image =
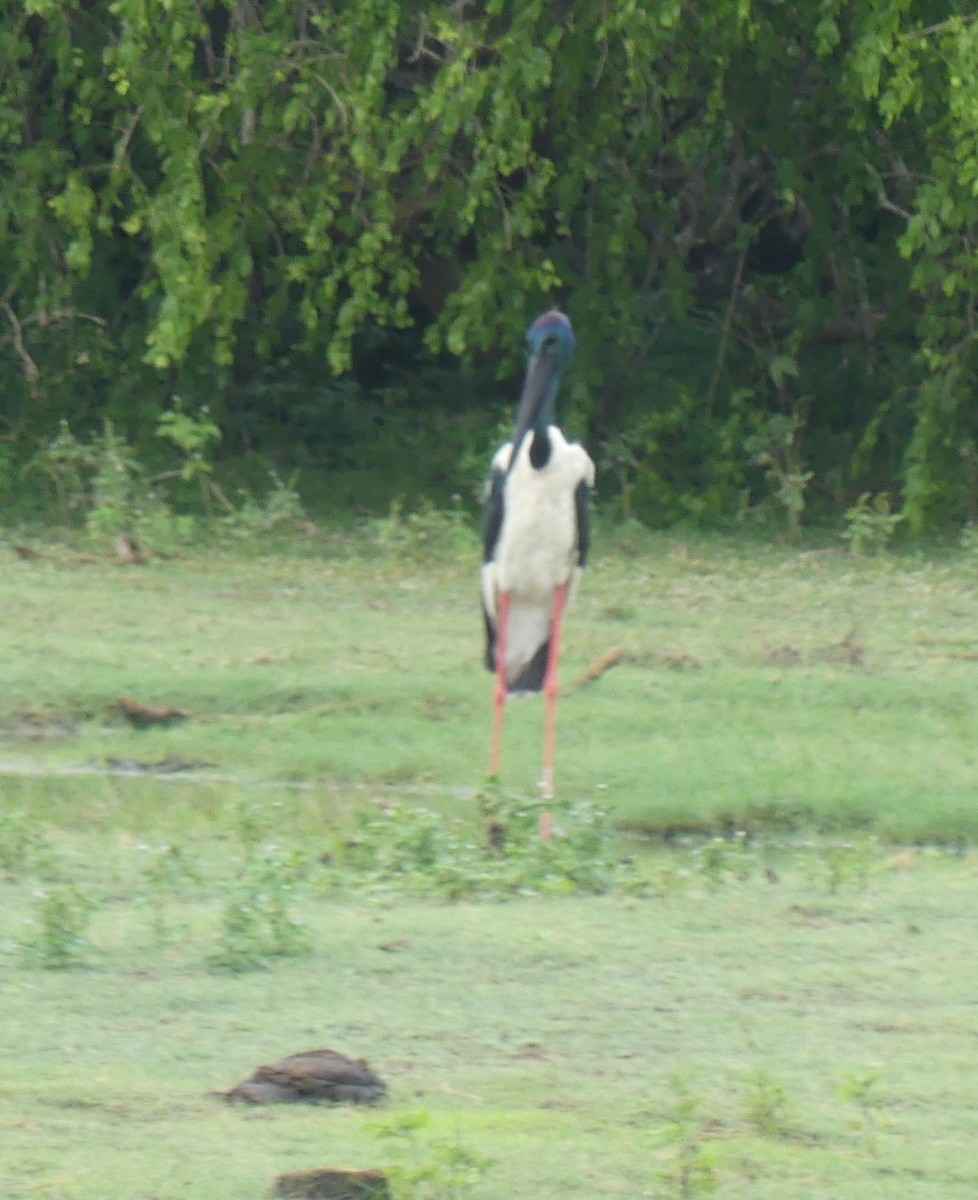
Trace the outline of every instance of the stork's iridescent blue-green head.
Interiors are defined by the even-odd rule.
[[[575,351],[576,341],[570,321],[563,313],[553,309],[536,319],[527,332],[528,363],[516,421],[511,462],[515,461],[524,437],[531,430],[544,434],[548,426],[555,423],[557,393],[563,374]]]

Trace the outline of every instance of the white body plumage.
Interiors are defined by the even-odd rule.
[[[511,602],[506,642],[506,676],[509,684],[515,683],[550,637],[555,588],[566,583],[571,596],[580,576],[580,536],[576,498],[580,485],[592,488],[596,469],[590,457],[580,444],[568,442],[558,426],[550,425],[546,431],[551,450],[545,464],[536,467],[529,461],[533,436],[524,437],[516,463],[507,473],[512,452],[512,442],[500,447],[493,460],[493,471],[503,474],[502,519],[492,556],[482,567],[482,593],[487,620],[496,627],[499,593],[510,592]]]

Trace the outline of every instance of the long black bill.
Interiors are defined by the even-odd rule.
[[[517,414],[515,430],[512,442],[513,448],[507,473],[511,470],[516,461],[519,450],[528,431],[537,425],[538,419],[546,404],[552,400],[559,376],[560,367],[555,359],[549,355],[535,355],[529,360]]]

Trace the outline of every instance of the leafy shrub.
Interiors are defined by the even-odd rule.
[[[171,933],[169,926],[169,903],[183,894],[189,885],[199,885],[203,882],[201,874],[184,849],[179,844],[166,844],[159,846],[141,845],[140,849],[150,857],[149,863],[140,869],[141,901],[148,907],[154,940],[157,946],[164,945]]]
[[[145,536],[152,531],[154,541],[170,541],[175,529],[175,519],[164,497],[154,488],[154,481],[148,478],[133,448],[117,434],[111,422],[105,422],[101,433],[88,442],[79,441],[63,420],[57,436],[33,456],[26,469],[41,473],[53,489],[58,518],[65,524],[81,521],[92,540],[104,541],[124,531]]]
[[[846,526],[841,536],[847,542],[852,553],[862,555],[868,552],[881,554],[889,544],[898,524],[905,519],[904,513],[892,513],[890,498],[885,492],[874,496],[864,491],[856,502],[843,513]]]
[[[474,835],[470,827],[427,809],[397,805],[359,814],[353,835],[337,846],[333,859],[338,868],[378,888],[401,888],[413,894],[440,896],[451,901],[471,896],[498,899],[519,894],[546,893],[596,894],[608,891],[625,867],[613,859],[604,813],[586,804],[559,809],[554,839],[544,842],[539,835],[540,804],[492,796],[483,800],[486,823],[482,838]]]
[[[864,1137],[869,1154],[878,1154],[880,1133],[887,1124],[880,1112],[883,1101],[876,1086],[884,1075],[882,1068],[872,1067],[863,1069],[844,1071],[838,1086],[838,1095],[841,1101],[855,1107],[857,1113],[850,1121],[850,1126]]]
[[[429,1132],[430,1118],[426,1112],[407,1112],[393,1117],[373,1127],[378,1136],[397,1147],[399,1161],[387,1171],[394,1185],[395,1195],[418,1200],[461,1200],[486,1174],[493,1163],[456,1137],[449,1139],[434,1136]]]
[[[94,907],[94,902],[75,887],[62,886],[38,894],[34,924],[34,936],[22,944],[25,958],[42,968],[60,970],[84,965],[86,951],[90,945],[85,935]]]
[[[276,959],[308,954],[312,946],[308,934],[292,913],[292,906],[297,898],[300,885],[306,874],[306,861],[302,852],[284,853],[280,847],[269,844],[256,853],[249,852],[241,876],[233,885],[224,907],[217,948],[209,960],[213,969],[235,973],[264,968]]]
[[[667,1149],[669,1166],[658,1173],[658,1182],[668,1189],[668,1193],[683,1200],[712,1193],[718,1186],[714,1153],[703,1144],[707,1121],[701,1114],[702,1103],[682,1078],[675,1075],[672,1081],[674,1093],[674,1106],[668,1123],[660,1132]]]
[[[223,516],[223,523],[235,536],[247,537],[294,528],[306,517],[301,499],[296,489],[297,472],[293,473],[287,480],[283,480],[274,469],[270,468],[268,472],[271,483],[268,491],[262,499],[257,498],[250,492],[241,490],[238,506]]]
[[[401,559],[413,561],[455,557],[463,553],[473,545],[473,536],[469,516],[461,507],[459,497],[455,497],[454,507],[448,511],[442,511],[427,500],[421,501],[416,509],[406,511],[403,501],[399,500],[391,504],[387,517],[374,520],[371,524],[375,542],[386,551]]]
[[[64,523],[81,522],[92,540],[102,543],[122,533],[136,534],[155,549],[188,543],[201,534],[201,519],[212,520],[220,509],[222,526],[240,537],[251,537],[296,525],[305,515],[295,484],[295,475],[284,481],[273,468],[269,468],[270,488],[262,498],[243,490],[238,506],[232,503],[212,478],[214,466],[206,451],[221,434],[204,409],[193,417],[178,403],[158,419],[158,436],[174,445],[183,457],[180,466],[151,475],[145,469],[132,446],[106,420],[101,433],[87,442],[80,441],[63,421],[57,436],[33,456],[26,470],[40,473],[51,487],[57,516]],[[197,506],[197,511],[180,511],[178,501]]]
[[[785,1086],[763,1068],[759,1068],[748,1074],[745,1081],[746,1089],[745,1097],[748,1123],[760,1135],[770,1137],[781,1137],[786,1135],[790,1128],[790,1097]]]
[[[8,810],[0,813],[0,870],[13,878],[24,874],[38,854],[42,841],[35,822],[25,810]]]
[[[801,531],[801,520],[806,501],[806,492],[814,472],[805,468],[798,445],[798,435],[802,426],[801,417],[775,414],[768,418],[761,430],[746,439],[745,448],[753,465],[763,467],[770,490],[770,500],[780,505],[786,518],[788,535],[791,540],[797,540]]]

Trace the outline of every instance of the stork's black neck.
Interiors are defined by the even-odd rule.
[[[513,447],[510,470],[517,460],[526,436],[531,436],[530,458],[532,467],[539,469],[549,461],[551,451],[549,429],[555,421],[556,399],[564,364],[561,354],[555,353],[552,345],[544,348],[534,347],[529,359],[512,442]]]
[[[550,459],[552,451],[552,445],[548,429],[545,425],[542,429],[538,428],[533,431],[529,452],[530,463],[534,469],[539,470],[546,466]]]

